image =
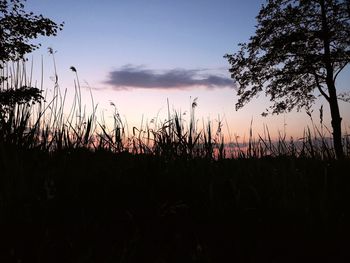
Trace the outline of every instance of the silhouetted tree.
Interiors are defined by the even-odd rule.
[[[51,20],[40,15],[36,15],[31,12],[26,12],[24,9],[24,2],[27,0],[0,0],[0,62],[3,62],[23,59],[24,55],[31,52],[39,47],[41,44],[34,44],[30,41],[37,38],[39,36],[55,36],[59,30],[63,28],[63,23],[58,25]]]
[[[25,55],[38,48],[41,44],[34,44],[30,41],[40,36],[55,36],[59,30],[63,28],[63,23],[57,24],[51,20],[40,15],[36,15],[31,12],[27,13],[24,9],[24,4],[25,0],[0,0],[0,69],[2,69],[5,63],[9,61],[17,61],[23,59]],[[18,105],[30,102],[37,102],[42,99],[40,89],[25,86],[16,88],[7,86],[6,89],[1,89],[0,85],[0,122],[5,121],[5,116],[13,109],[16,104]],[[7,79],[7,75],[5,77],[2,70],[0,73],[0,84],[4,83]],[[3,126],[0,123],[0,128]]]
[[[337,77],[350,61],[350,0],[269,0],[261,9],[257,17],[258,24],[255,35],[251,37],[248,43],[240,44],[240,50],[234,54],[226,54],[225,57],[231,65],[231,77],[237,81],[239,99],[236,105],[236,109],[241,108],[254,97],[263,91],[275,103],[269,108],[276,114],[290,111],[295,107],[298,111],[302,108],[309,110],[316,98],[313,92],[316,88],[329,104],[331,113],[334,145],[337,158],[343,158],[341,123],[341,118],[338,105],[338,97],[335,82]],[[268,109],[262,115],[268,114]]]

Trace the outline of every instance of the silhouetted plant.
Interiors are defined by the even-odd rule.
[[[12,89],[2,90],[0,94],[0,107],[6,106],[13,107],[15,106],[15,104],[21,105],[23,104],[33,102],[31,103],[40,102],[42,98],[43,99],[41,92],[38,88],[23,86],[21,88],[17,89]]]
[[[38,48],[41,44],[34,44],[30,41],[37,38],[39,36],[55,36],[59,30],[63,28],[63,23],[57,24],[51,20],[41,15],[36,15],[31,12],[26,12],[24,9],[24,4],[25,0],[0,0],[0,62],[13,61],[23,59],[25,55]]]
[[[9,138],[10,134],[15,135],[16,141],[22,136],[27,127],[30,115],[30,104],[40,102],[43,98],[39,89],[26,84],[26,80],[20,79],[18,75],[8,75],[8,62],[19,62],[25,59],[25,55],[33,51],[38,48],[41,44],[35,44],[31,41],[40,36],[55,36],[59,30],[63,28],[63,23],[57,24],[51,20],[40,15],[36,15],[32,12],[25,11],[24,6],[25,0],[0,0],[0,94],[0,125],[2,137],[4,136]],[[17,69],[17,74],[21,70]]]
[[[0,128],[2,128],[4,123],[15,109],[17,105],[18,106],[27,104],[29,106],[34,103],[39,102],[43,99],[41,92],[38,88],[23,86],[18,89],[14,89],[0,90]]]
[[[255,35],[251,37],[248,43],[240,44],[240,50],[232,55],[225,55],[231,65],[230,71],[239,86],[238,93],[239,99],[236,105],[236,109],[240,108],[264,90],[274,104],[270,107],[273,113],[279,113],[304,108],[309,109],[316,98],[313,93],[316,88],[329,104],[332,121],[334,149],[338,158],[342,158],[344,154],[342,145],[341,120],[338,104],[338,97],[335,82],[338,75],[350,61],[350,26],[349,1],[339,0],[309,0],[305,1],[285,0],[272,0],[262,7],[257,18],[258,25]],[[268,110],[262,114],[267,115]]]

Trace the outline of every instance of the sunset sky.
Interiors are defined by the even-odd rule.
[[[270,104],[263,94],[256,100],[251,101],[245,108],[235,112],[236,95],[233,82],[228,71],[229,63],[222,57],[227,53],[235,53],[238,49],[238,43],[247,41],[254,32],[256,23],[255,18],[264,0],[250,0],[246,1],[220,0],[216,1],[182,0],[173,1],[167,0],[83,0],[67,1],[27,0],[26,10],[42,14],[58,23],[65,21],[64,28],[57,37],[41,38],[42,48],[33,53],[35,74],[40,75],[42,55],[44,60],[44,86],[49,89],[54,85],[50,78],[53,74],[52,59],[46,49],[51,46],[56,52],[55,56],[61,89],[67,88],[68,94],[73,95],[75,74],[69,69],[72,65],[77,69],[80,81],[83,87],[85,104],[90,105],[90,97],[87,87],[91,87],[94,98],[100,112],[104,111],[106,120],[110,119],[113,109],[109,104],[113,102],[122,116],[127,118],[129,126],[140,126],[141,120],[150,120],[158,115],[160,120],[167,118],[167,99],[169,99],[170,108],[184,112],[189,110],[192,99],[197,98],[196,118],[201,122],[210,119],[215,127],[218,117],[228,123],[229,133],[225,124],[225,134],[238,135],[243,138],[248,136],[250,123],[253,118],[253,128],[256,133],[262,132],[263,124],[267,124],[271,133],[276,134],[286,128],[287,136],[301,137],[303,130],[309,122],[309,118],[304,111],[299,113],[293,112],[285,115],[264,117],[260,115]],[[348,66],[340,76],[337,86],[340,91],[349,90],[350,70]],[[350,103],[340,103],[344,129],[350,130]],[[320,99],[314,109],[314,120],[318,122],[318,108],[324,103],[325,115],[328,116],[328,106],[324,100]],[[325,124],[330,128],[330,122],[328,117]]]

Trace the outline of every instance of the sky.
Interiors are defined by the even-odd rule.
[[[222,57],[227,53],[231,54],[238,51],[238,43],[247,42],[250,36],[254,34],[256,22],[255,18],[265,0],[219,0],[215,1],[203,0],[81,0],[69,1],[27,0],[26,10],[42,14],[58,23],[65,22],[64,29],[55,37],[37,39],[43,46],[30,56],[33,61],[35,74],[40,78],[41,64],[42,57],[44,62],[44,87],[50,90],[53,86],[53,61],[47,50],[48,46],[53,49],[61,89],[67,89],[68,96],[73,97],[75,75],[70,69],[71,65],[76,68],[83,91],[83,100],[87,106],[91,104],[89,89],[91,89],[95,103],[107,121],[112,119],[113,108],[111,102],[115,105],[121,116],[127,120],[129,127],[140,125],[156,117],[160,120],[167,118],[168,108],[168,100],[170,109],[188,113],[193,100],[197,98],[196,118],[201,123],[210,120],[214,126],[223,120],[226,137],[240,136],[248,138],[250,125],[253,119],[253,132],[262,134],[265,123],[269,128],[270,133],[275,136],[282,131],[286,131],[288,137],[300,138],[310,119],[305,111],[262,117],[261,113],[271,104],[264,94],[253,100],[242,109],[235,111],[235,104],[238,99],[234,83],[230,77],[228,61]],[[344,129],[350,132],[350,103],[340,103]],[[340,76],[337,85],[339,90],[349,90],[350,71],[348,66]],[[325,116],[329,116],[328,105],[320,98],[315,105],[313,118],[318,121],[318,109],[324,104]],[[325,117],[325,124],[330,128],[330,119]]]

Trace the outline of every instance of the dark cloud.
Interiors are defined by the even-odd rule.
[[[232,79],[211,73],[205,73],[207,70],[202,70],[174,69],[160,72],[156,72],[152,70],[145,69],[141,67],[129,66],[125,66],[118,70],[115,70],[109,73],[109,78],[105,83],[112,85],[116,89],[146,88],[147,89],[184,89],[196,86],[202,86],[208,88],[220,88],[233,87],[234,83]]]

